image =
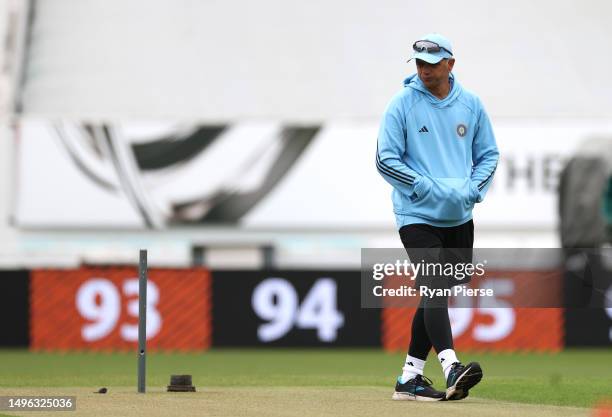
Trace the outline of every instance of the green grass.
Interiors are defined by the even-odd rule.
[[[185,373],[193,375],[194,384],[199,388],[213,387],[338,387],[343,386],[388,387],[391,392],[405,355],[385,353],[379,350],[343,350],[333,349],[305,350],[264,349],[258,350],[213,350],[200,354],[149,354],[147,358],[147,386],[162,387],[168,384],[170,375]],[[478,360],[482,365],[485,375],[484,380],[471,393],[481,398],[537,404],[566,405],[589,407],[601,400],[612,397],[612,350],[575,350],[554,354],[459,354],[463,362]],[[10,350],[0,350],[0,387],[89,387],[93,390],[102,387],[136,386],[137,354],[104,354],[82,353],[57,354]],[[443,380],[439,365],[432,354],[424,372],[433,379],[436,387],[442,388]]]

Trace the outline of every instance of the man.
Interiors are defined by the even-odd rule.
[[[428,248],[433,257],[427,260],[442,262],[448,248],[467,248],[459,259],[470,263],[473,244],[473,230],[472,211],[474,204],[482,202],[493,178],[499,155],[490,121],[478,97],[462,88],[452,73],[455,62],[450,42],[440,34],[429,34],[414,43],[412,59],[416,61],[417,73],[404,80],[404,88],[392,98],[384,114],[380,128],[377,150],[377,170],[393,187],[392,198],[395,216],[401,240],[409,255],[417,253],[414,248]],[[482,371],[479,363],[461,364],[454,350],[446,296],[422,297],[412,323],[410,345],[402,375],[398,378],[393,399],[432,401],[461,399],[467,397],[469,390],[482,379]],[[423,374],[426,359],[432,346],[436,351],[446,379],[446,392],[437,391]],[[433,280],[429,282],[436,288],[453,286],[458,283],[447,280]]]

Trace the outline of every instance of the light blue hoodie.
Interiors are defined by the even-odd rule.
[[[451,91],[442,101],[430,93],[415,73],[404,81],[404,88],[393,97],[384,113],[379,131],[376,162],[378,172],[393,186],[392,199],[398,229],[407,224],[424,223],[440,227],[456,226],[471,220],[474,203],[482,201],[491,183],[499,158],[499,154],[490,121],[478,97],[463,89],[451,74]]]

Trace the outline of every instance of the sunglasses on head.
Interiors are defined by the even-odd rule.
[[[413,45],[413,50],[417,52],[437,53],[443,50],[447,52],[452,55],[452,52],[436,43],[436,42],[425,40],[417,40]]]

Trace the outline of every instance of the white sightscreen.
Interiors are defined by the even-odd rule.
[[[263,117],[278,120],[326,120],[343,118],[377,118],[392,94],[400,87],[404,76],[413,71],[413,63],[405,64],[412,42],[425,32],[443,31],[455,45],[457,79],[481,96],[492,117],[549,118],[612,118],[612,85],[609,81],[612,37],[612,3],[607,1],[558,0],[494,2],[484,0],[419,2],[400,0],[372,1],[297,1],[275,0],[249,1],[154,0],[57,0],[36,2],[22,98],[24,114],[78,117],[154,117],[212,121]]]

